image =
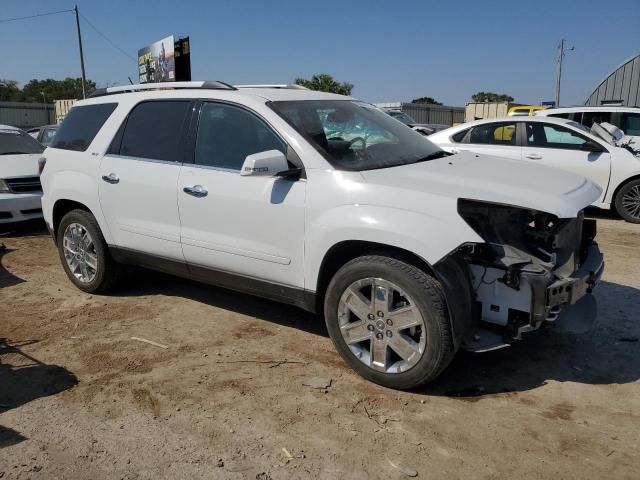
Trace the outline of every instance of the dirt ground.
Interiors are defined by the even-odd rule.
[[[76,290],[65,276],[50,238],[37,226],[0,237],[7,247],[0,260],[0,479],[158,479],[263,479],[316,478],[323,479],[432,478],[638,478],[640,467],[640,226],[600,217],[598,238],[608,266],[597,292],[600,313],[594,330],[582,336],[550,330],[535,332],[511,348],[484,354],[460,353],[437,382],[416,392],[395,392],[364,381],[345,366],[333,348],[320,318],[291,307],[147,271],[134,271],[119,292],[111,296],[91,296]],[[137,336],[165,345],[167,349],[130,339]]]

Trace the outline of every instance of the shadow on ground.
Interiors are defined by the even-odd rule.
[[[14,275],[4,268],[3,261],[3,256],[13,250],[5,247],[4,245],[0,243],[0,288],[8,287],[19,284],[26,281],[19,277]]]
[[[30,220],[21,222],[4,224],[0,224],[0,242],[3,236],[20,237],[37,236],[45,234],[48,234],[45,222],[41,219]]]
[[[506,349],[479,354],[460,351],[452,363],[435,382],[417,392],[428,395],[441,395],[471,399],[499,393],[531,390],[552,381],[598,384],[627,383],[640,379],[640,331],[636,312],[640,311],[640,289],[602,281],[596,290],[599,313],[593,329],[586,334],[573,334],[560,332],[553,326],[524,336],[523,340]],[[238,293],[147,271],[136,269],[126,287],[119,293],[128,296],[158,294],[188,298],[215,307],[233,311],[262,320],[297,329],[316,335],[328,336],[322,317],[308,313],[296,308]]]
[[[56,365],[48,365],[23,352],[22,347],[38,342],[34,340],[22,342],[11,342],[4,338],[0,338],[0,413],[20,406],[39,398],[59,393],[72,387],[78,383],[77,377],[64,368]],[[6,427],[0,426],[0,448],[16,444],[25,439],[20,433]]]
[[[593,329],[585,334],[574,334],[559,332],[553,327],[528,334],[521,341],[506,349],[480,354],[460,352],[446,371],[432,384],[421,390],[424,394],[453,396],[471,400],[478,400],[484,396],[499,393],[531,390],[552,381],[591,384],[623,384],[640,380],[640,326],[637,318],[640,307],[640,289],[602,281],[596,289],[596,297],[598,301],[598,316]]]
[[[171,276],[136,267],[128,267],[128,274],[124,283],[117,291],[116,295],[123,296],[161,295],[182,297],[215,307],[236,312],[241,314],[284,326],[295,328],[312,334],[327,337],[328,334],[322,317],[305,311],[296,307],[229,290]]]
[[[24,280],[12,274],[5,269],[2,262],[3,256],[13,250],[5,246],[2,239],[9,236],[13,238],[20,237],[40,236],[47,233],[46,226],[43,220],[31,220],[24,222],[0,225],[0,288],[12,286],[24,282]]]
[[[586,217],[596,219],[617,220],[621,222],[625,222],[613,209],[607,210],[594,207],[587,207],[585,210]]]

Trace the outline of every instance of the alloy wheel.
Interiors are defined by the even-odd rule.
[[[63,237],[63,250],[65,259],[71,273],[82,283],[89,283],[95,278],[98,267],[97,254],[92,237],[84,226],[78,223],[71,223],[66,227]]]
[[[344,292],[339,300],[338,309],[339,328],[345,342],[355,357],[372,369],[386,373],[400,373],[408,370],[418,362],[424,353],[426,345],[426,332],[425,321],[418,307],[409,296],[396,284],[381,278],[365,278],[352,283]]]
[[[635,185],[627,191],[622,198],[622,206],[627,214],[635,219],[640,219],[640,185]]]

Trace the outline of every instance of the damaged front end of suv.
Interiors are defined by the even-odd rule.
[[[464,272],[468,285],[461,294],[470,297],[467,318],[471,318],[471,325],[465,325],[462,347],[474,351],[486,351],[504,347],[520,339],[523,333],[538,329],[547,322],[570,323],[576,328],[583,330],[592,324],[596,314],[595,300],[590,293],[601,277],[604,267],[603,256],[594,240],[596,233],[595,220],[584,219],[583,211],[573,218],[559,218],[552,214],[520,207],[465,199],[458,199],[458,213],[473,230],[483,239],[485,243],[464,243],[435,267],[451,278],[451,271]],[[449,309],[461,308],[454,305]]]

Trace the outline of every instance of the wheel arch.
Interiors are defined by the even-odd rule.
[[[414,253],[399,247],[371,241],[361,240],[345,240],[337,243],[330,247],[322,259],[316,282],[316,305],[317,311],[322,311],[322,306],[328,285],[335,274],[344,264],[360,256],[376,254],[389,256],[405,262],[422,269],[435,276],[435,271],[431,265],[425,260]]]
[[[445,305],[449,315],[449,320],[454,348],[457,349],[461,344],[472,323],[472,296],[471,285],[468,275],[468,270],[456,256],[452,255],[447,256],[434,265],[415,253],[397,246],[364,240],[344,240],[335,244],[325,253],[318,272],[314,307],[316,312],[322,312],[328,286],[336,272],[346,263],[358,257],[366,255],[379,255],[388,256],[404,262],[424,271],[439,281],[443,288],[445,299]]]
[[[52,213],[52,233],[54,238],[54,242],[57,242],[58,229],[63,217],[69,212],[77,209],[85,211],[96,217],[89,207],[82,203],[74,200],[66,199],[59,199],[54,202]]]
[[[636,180],[640,180],[640,173],[631,176],[627,178],[618,184],[614,190],[612,195],[611,198],[611,203],[618,214],[616,204],[617,195],[622,188],[631,182]]]

